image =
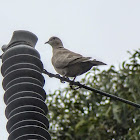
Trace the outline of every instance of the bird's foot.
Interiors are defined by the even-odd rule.
[[[55,74],[57,77],[61,77],[59,74]]]
[[[65,81],[61,80],[60,81],[61,83],[65,83]]]
[[[78,86],[80,84],[79,82],[75,82],[75,79],[76,77],[69,83],[70,87],[72,90],[76,90],[80,88],[80,86]],[[74,82],[76,83],[77,87],[72,86],[74,85]],[[77,84],[78,84],[78,85]]]
[[[70,80],[67,76],[63,76],[63,78],[67,79],[65,80]]]
[[[76,90],[80,88],[78,85],[78,87],[74,87],[74,86],[70,84],[70,88],[73,90]]]
[[[55,74],[56,78],[59,78],[61,83],[65,83],[63,80],[63,76],[62,78],[59,74]]]
[[[60,79],[61,83],[65,83],[65,79],[67,81],[68,80],[69,81],[70,80],[67,76],[63,76],[61,80]]]

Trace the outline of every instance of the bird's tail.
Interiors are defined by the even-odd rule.
[[[100,61],[94,60],[90,62],[92,63],[92,64],[96,66],[99,65],[108,65]]]

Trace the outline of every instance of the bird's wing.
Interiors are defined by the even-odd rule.
[[[81,55],[77,53],[75,53],[67,49],[63,48],[58,48],[60,49],[55,50],[52,58],[52,64],[57,68],[63,68],[68,66],[69,65],[75,64],[76,63],[90,61],[91,57],[84,57]]]

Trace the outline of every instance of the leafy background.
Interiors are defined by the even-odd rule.
[[[49,131],[51,134],[53,140],[140,140],[140,111],[139,109],[121,102],[120,101],[116,101],[107,97],[98,94],[84,89],[73,90],[68,86],[64,88],[56,90],[54,93],[47,94],[47,98],[46,102],[49,108],[49,113],[48,115],[50,123],[50,127]],[[127,61],[122,62],[121,66],[118,70],[112,65],[109,69],[101,71],[100,69],[94,67],[90,72],[88,72],[85,76],[80,82],[85,84],[87,86],[95,88],[120,97],[134,102],[140,104],[140,49],[133,52],[128,52],[130,56]]]

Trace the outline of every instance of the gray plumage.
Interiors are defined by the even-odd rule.
[[[94,59],[93,61],[91,58],[92,57],[84,57],[81,55],[77,53],[75,53],[69,50],[64,48],[63,45],[62,41],[57,37],[51,37],[48,42],[44,43],[46,44],[47,43],[51,45],[52,46],[53,54],[52,59],[52,63],[56,71],[61,75],[68,77],[75,77],[84,73],[88,71],[94,66],[102,65],[106,65],[105,63],[98,61]]]

